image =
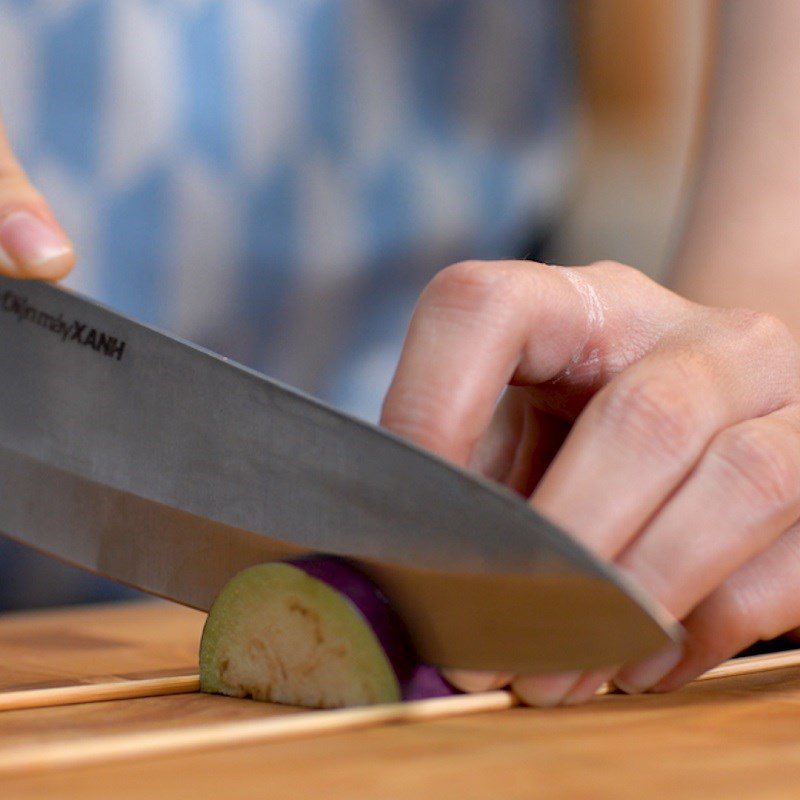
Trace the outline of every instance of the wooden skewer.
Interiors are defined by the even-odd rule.
[[[23,745],[0,751],[0,774],[18,773],[50,768],[83,766],[96,763],[196,751],[234,744],[252,744],[355,730],[393,723],[419,722],[475,713],[505,710],[520,704],[511,691],[499,690],[488,692],[401,703],[273,716],[267,718],[199,725],[176,730],[163,730],[105,736],[100,735],[72,741]],[[198,685],[197,675],[187,675],[116,683],[10,693],[6,696],[34,694],[40,699],[49,698],[48,705],[195,691]],[[734,659],[704,673],[697,680],[708,680],[800,666],[800,649],[788,652]],[[33,707],[17,697],[15,708]],[[605,694],[613,689],[606,685],[597,694]]]
[[[0,711],[25,709],[137,698],[195,692],[199,691],[199,676],[195,674],[184,675],[76,685],[68,686],[0,692]]]
[[[743,657],[727,661],[699,676],[696,680],[700,681],[704,680],[745,675],[773,670],[800,666],[800,649],[789,651]]]
[[[182,675],[56,687],[0,692],[0,711],[15,710],[137,698],[195,692],[199,691],[199,676],[195,674]],[[699,676],[696,681],[750,674],[783,668],[800,667],[800,649],[791,651],[733,659],[718,666]],[[598,696],[614,692],[612,684],[606,684],[597,691]]]
[[[800,649],[789,651],[736,658],[725,662],[711,669],[695,678],[695,682],[730,677],[741,676],[785,668],[800,667]],[[614,684],[606,683],[598,690],[597,694],[602,695],[612,693],[616,691]]]
[[[103,762],[133,759],[156,755],[170,755],[224,746],[260,743],[355,730],[393,723],[405,723],[439,719],[452,716],[509,709],[519,703],[511,692],[501,690],[490,692],[400,703],[272,716],[264,718],[201,725],[175,730],[161,730],[105,736],[96,736],[56,743],[22,745],[0,751],[0,775],[62,767],[74,767]]]

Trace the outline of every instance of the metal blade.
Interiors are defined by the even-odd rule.
[[[529,672],[599,666],[636,659],[677,638],[681,628],[611,567],[603,564],[508,491],[471,476],[373,426],[362,423],[260,375],[47,284],[0,281],[0,532],[69,562],[183,604],[207,610],[222,585],[244,566],[313,551],[353,557],[379,584],[408,625],[422,659],[436,665]]]

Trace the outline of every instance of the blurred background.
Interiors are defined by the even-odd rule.
[[[16,153],[76,242],[80,262],[68,284],[127,313],[193,340],[375,421],[417,295],[437,270],[460,259],[524,257],[568,265],[615,258],[663,279],[688,190],[713,51],[716,5],[712,0],[352,0],[0,0],[0,110]],[[128,591],[0,541],[0,608],[19,608],[129,596]]]

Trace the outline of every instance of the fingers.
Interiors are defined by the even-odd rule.
[[[695,472],[619,561],[644,586],[677,617],[682,618],[708,596],[739,568],[757,558],[800,518],[800,409],[795,404],[765,417],[750,420],[725,430],[715,438]],[[644,662],[625,667],[614,680],[628,692],[645,691],[655,684],[684,657],[681,651],[673,649],[659,654]]]
[[[546,708],[561,705],[577,705],[585,702],[595,695],[598,689],[612,678],[616,670],[612,668],[603,668],[582,673],[577,671],[516,677],[511,685],[514,692],[524,704]]]
[[[63,277],[74,265],[75,256],[71,243],[49,210],[45,202],[32,186],[14,157],[0,124],[0,274],[20,278],[34,278],[52,280]]]
[[[530,329],[541,331],[542,338],[554,342],[549,360],[553,375],[577,352],[586,337],[587,319],[582,304],[567,282],[533,263],[520,268],[516,263],[487,264],[470,262],[445,269],[427,287],[414,314],[398,367],[384,403],[381,422],[389,428],[458,463],[467,463],[475,444],[489,424],[501,392],[517,369]],[[554,331],[563,318],[569,320],[557,338]]]
[[[712,316],[709,332],[690,330],[688,336],[659,348],[615,378],[591,400],[531,498],[532,505],[571,532],[602,557],[615,558],[691,472],[711,439],[722,429],[781,407],[797,394],[797,346],[789,332],[769,318],[747,315],[744,319],[732,318],[723,324]],[[787,383],[785,376],[792,376],[792,384]]]
[[[737,569],[772,543],[800,517],[800,407],[793,405],[767,416],[749,420],[724,430],[714,438],[696,469],[644,531],[617,561],[676,617],[681,618]]]
[[[527,389],[522,387],[509,387],[498,404],[489,427],[476,445],[469,463],[470,469],[503,484],[527,498],[564,440],[567,429],[566,423],[539,410],[533,403]],[[443,674],[452,684],[463,691],[474,692],[487,691],[508,685],[513,677],[510,673],[499,673],[462,670],[444,670]],[[523,702],[532,703],[531,699],[522,697]]]
[[[800,592],[796,589],[800,583],[800,525],[795,525],[768,549],[736,573],[691,613],[685,621],[687,635],[679,662],[670,669],[650,678],[648,689],[667,691],[678,688],[719,663],[731,657],[756,641],[773,638],[800,624]],[[614,680],[621,683],[621,688],[639,690],[642,684],[635,673],[624,672]]]
[[[592,478],[586,488],[559,485],[548,498],[549,485],[567,448],[579,438],[579,458],[590,457],[596,428],[580,439],[581,423],[591,419],[591,403],[533,497],[535,502],[543,493],[550,502],[558,491],[560,504],[544,511],[568,526],[602,555],[613,558],[674,615],[681,619],[736,570],[765,549],[800,517],[800,408],[792,404],[759,418],[763,411],[798,392],[782,378],[796,373],[796,346],[773,330],[771,322],[755,336],[739,337],[736,347],[729,343],[719,349],[723,360],[709,361],[693,380],[688,374],[679,394],[677,382],[673,393],[660,389],[661,410],[688,402],[693,411],[686,416],[692,423],[675,433],[679,446],[672,448],[660,442],[651,461],[649,448],[638,446],[634,437],[622,442],[622,457],[607,444],[605,466],[599,458],[587,469]],[[524,681],[525,699],[541,704],[577,703],[589,698],[599,682],[586,676],[555,688],[553,681],[532,676]],[[628,691],[641,691],[655,684],[682,659],[681,651],[672,647],[622,671],[615,680]],[[671,365],[688,362],[673,350],[666,359],[660,353],[642,360],[622,376],[636,385],[639,372],[667,379]],[[777,382],[740,366],[767,350],[776,360]],[[567,481],[581,478],[575,462],[567,465]],[[582,493],[591,495],[591,502],[581,508]],[[720,383],[709,393],[708,376]],[[721,427],[738,418],[744,420],[714,433]],[[634,431],[641,425],[626,415]],[[613,381],[601,394],[614,391]],[[616,503],[619,496],[634,502]],[[576,491],[570,503],[568,491]]]
[[[445,269],[426,288],[415,312],[395,376],[385,400],[381,422],[387,427],[458,463],[467,464],[475,444],[489,424],[501,391],[513,379],[526,384],[537,384],[561,378],[564,390],[582,381],[587,384],[604,379],[604,358],[612,362],[611,371],[638,357],[669,326],[684,304],[634,271],[620,267],[559,269],[528,262],[468,262]],[[639,310],[643,296],[654,296],[646,305],[651,312],[658,305],[670,308],[649,321]]]
[[[483,671],[449,669],[443,669],[442,674],[446,680],[458,689],[467,692],[482,692],[501,688],[508,685],[513,677],[511,673]]]
[[[563,705],[578,705],[584,703],[592,698],[602,686],[609,682],[616,672],[616,668],[602,668],[584,673],[578,681],[576,681],[560,702]]]
[[[472,470],[504,485],[527,498],[531,493],[549,465],[568,433],[569,424],[537,408],[527,387],[508,387],[497,407],[490,424],[473,449],[468,466]]]
[[[728,613],[724,603],[740,603],[738,596],[715,587],[737,585],[738,578],[787,537],[780,535],[800,517],[800,361],[797,344],[784,325],[769,317],[747,312],[724,312],[693,305],[619,267],[604,264],[582,269],[554,269],[523,262],[461,264],[444,271],[426,290],[415,314],[398,369],[384,406],[383,424],[454,461],[473,466],[523,492],[536,485],[530,503],[604,558],[615,559],[677,616],[688,616],[694,632],[686,651],[669,649],[621,670],[616,679],[631,690],[665,685],[709,666],[745,645],[753,630],[744,626],[722,646],[710,632],[712,616]],[[516,676],[511,685],[523,701],[544,705],[585,701],[610,673]],[[541,464],[531,468],[542,410],[579,418],[538,485]],[[455,674],[464,687],[485,686],[501,676]],[[500,393],[509,382],[525,391],[512,390],[497,407]],[[786,629],[800,623],[800,615],[787,615]]]
[[[582,677],[582,673],[577,671],[560,673],[538,674],[534,676],[520,676],[514,679],[511,685],[512,689],[524,704],[547,708],[557,706]]]
[[[793,535],[786,533],[800,517],[800,409],[794,405],[765,417],[748,421],[725,431],[714,440],[695,474],[620,561],[677,616],[682,617],[710,595],[697,619],[703,620],[714,609],[723,616],[715,624],[725,633],[725,612],[717,608],[723,600],[730,605],[730,589],[716,595],[712,591],[740,567],[732,585],[737,586],[753,569],[745,564],[773,563],[773,548],[784,552]],[[646,691],[686,657],[681,651],[624,668],[614,681],[628,692]],[[724,658],[740,649],[736,636],[723,639]],[[715,653],[705,639],[701,650],[712,659]],[[749,630],[743,631],[744,639],[751,635]],[[780,584],[779,576],[770,577]]]

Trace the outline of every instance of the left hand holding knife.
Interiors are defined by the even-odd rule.
[[[622,567],[686,626],[685,643],[619,669],[532,677],[450,671],[450,680],[466,690],[480,690],[510,683],[524,701],[540,705],[583,702],[608,678],[627,692],[673,690],[757,640],[775,636],[800,624],[800,397],[800,349],[790,331],[776,318],[755,312],[704,307],[670,292],[631,268],[609,262],[576,269],[510,262],[462,262],[443,271],[429,284],[418,305],[382,414],[383,425],[455,462],[473,468],[530,497],[531,505],[581,540],[590,550]]]

